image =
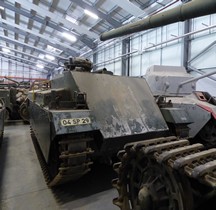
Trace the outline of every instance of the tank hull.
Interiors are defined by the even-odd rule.
[[[42,158],[46,165],[51,178],[49,182],[51,186],[56,185],[60,179],[60,183],[64,182],[66,176],[71,176],[73,180],[81,177],[90,169],[89,165],[96,159],[106,162],[116,156],[117,152],[122,149],[125,144],[129,142],[142,140],[163,135],[165,136],[169,135],[169,129],[163,117],[145,80],[141,78],[132,78],[119,76],[115,76],[108,74],[102,74],[72,71],[66,71],[51,81],[51,88],[46,90],[29,91],[29,102],[30,124],[33,139],[36,139]],[[65,177],[63,177],[61,170],[64,171]],[[85,165],[82,169],[79,165]]]

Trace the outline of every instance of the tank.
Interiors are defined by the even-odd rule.
[[[109,39],[115,38],[126,35],[158,27],[167,25],[169,24],[187,20],[193,18],[199,17],[211,14],[214,14],[216,11],[216,4],[215,0],[192,0],[188,2],[172,9],[150,16],[139,21],[122,26],[116,29],[113,29],[107,32],[102,33],[100,37],[100,41],[105,41]]]
[[[105,69],[94,72],[90,72],[92,68],[92,62],[84,58],[70,58],[65,64],[63,73],[52,79],[49,86],[39,89],[29,91],[28,100],[28,108],[30,115],[30,125],[32,138],[39,158],[46,169],[49,178],[47,182],[48,186],[52,187],[69,181],[73,181],[78,179],[89,172],[93,163],[98,160],[109,163],[116,159],[117,152],[122,149],[125,144],[129,142],[146,139],[159,136],[166,136],[170,135],[169,129],[156,103],[147,83],[141,78],[132,78],[120,76],[115,76],[109,71]]]
[[[161,136],[129,143],[124,146],[124,149],[118,152],[118,157],[120,162],[114,164],[113,167],[117,174],[117,178],[112,181],[113,185],[117,190],[118,196],[112,202],[122,210],[129,210],[133,209],[146,210],[198,210],[206,209],[211,210],[215,209],[215,205],[216,195],[215,191],[216,181],[216,172],[215,125],[215,107],[215,102],[209,93],[203,92],[191,92],[195,87],[190,87],[190,93],[185,93],[182,87],[172,90],[172,84],[165,83],[162,89],[153,88],[152,90],[162,92],[166,95],[159,96],[156,101],[166,121],[170,131],[174,135],[167,137]],[[153,15],[136,22],[128,24],[118,28],[101,34],[100,39],[103,41],[158,27],[185,20],[216,13],[216,0],[210,0],[205,1],[199,0],[192,0],[172,9]],[[196,133],[192,142],[189,136],[191,130],[200,132],[205,129],[198,139]],[[201,124],[200,128],[189,128],[189,125]],[[176,90],[182,100],[173,102],[180,97],[175,97]],[[171,102],[167,97],[172,97]],[[186,111],[186,106],[191,108]],[[207,122],[211,122],[209,126]]]
[[[0,99],[0,149],[2,144],[4,134],[4,130],[5,118],[5,110],[6,112],[4,100],[1,98]]]
[[[188,73],[184,67],[176,66],[163,66],[155,65],[148,68],[144,77],[145,78],[166,121],[169,125],[172,121],[172,125],[175,124],[175,115],[179,112],[184,112],[188,117],[186,118],[191,120],[187,125],[189,129],[188,137],[191,141],[200,142],[207,146],[215,147],[216,145],[216,102],[215,98],[207,92],[203,91],[196,91],[196,82],[199,78],[194,78]]]
[[[114,164],[114,169],[119,177],[113,180],[113,186],[117,189],[119,196],[112,202],[123,210],[139,209],[146,210],[174,209],[175,210],[200,210],[205,208],[209,210],[215,209],[215,202],[216,196],[215,192],[216,180],[216,104],[216,99],[207,92],[201,91],[196,91],[196,84],[191,75],[187,73],[185,67],[171,66],[160,66],[156,65],[149,68],[143,77],[145,82],[147,82],[158,106],[170,130],[171,136],[142,140],[135,142],[127,143],[123,150],[119,151],[118,156],[120,162]]]
[[[22,120],[26,121],[25,114],[25,110],[20,106],[23,104],[27,97],[29,85],[25,83],[20,83],[8,77],[6,77],[4,78],[12,82],[10,83],[4,83],[0,84],[0,99],[1,97],[4,101],[5,107],[5,115],[4,115],[6,120]]]

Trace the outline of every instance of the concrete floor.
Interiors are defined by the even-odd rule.
[[[19,122],[15,123],[9,123],[5,125],[3,142],[0,151],[0,209],[3,210],[68,210],[66,209],[74,210],[118,210],[120,209],[112,204],[112,200],[117,194],[116,190],[111,187],[111,180],[116,176],[111,167],[98,165],[93,167],[92,171],[84,177],[75,183],[66,184],[53,190],[47,187],[31,139],[29,125]]]

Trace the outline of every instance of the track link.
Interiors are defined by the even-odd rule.
[[[86,147],[87,143],[88,142],[93,140],[94,139],[90,137],[86,137],[81,134],[79,135],[81,136],[76,135],[76,139],[72,138],[67,138],[66,140],[62,139],[59,140],[58,145],[59,155],[59,159],[60,165],[59,163],[58,171],[53,178],[53,175],[52,177],[39,145],[36,137],[34,133],[32,128],[30,126],[30,131],[33,143],[40,163],[44,176],[48,186],[52,187],[76,180],[84,175],[90,171],[90,165],[94,163],[89,159],[89,156],[93,154],[95,152],[90,148]]]
[[[184,210],[189,209],[193,209],[192,204],[188,205],[184,208],[184,191],[181,195],[177,195],[182,189],[177,188],[180,179],[185,180],[185,176],[188,181],[182,181],[182,183],[189,183],[193,180],[197,181],[208,188],[212,189],[211,195],[215,196],[216,180],[216,148],[205,150],[203,145],[198,143],[191,145],[187,139],[179,139],[174,136],[169,137],[165,137],[130,143],[125,145],[124,150],[118,152],[118,157],[121,162],[116,163],[112,166],[118,175],[118,178],[112,181],[114,187],[117,189],[119,196],[113,200],[113,203],[118,206],[121,210],[142,209],[149,209],[147,210],[156,209],[180,209]],[[178,197],[182,199],[179,199],[174,198],[171,202],[169,197],[173,194],[177,194],[173,197]],[[148,173],[148,168],[152,167],[152,164],[155,164],[154,173],[151,168]],[[166,203],[159,198],[162,194],[165,197]],[[150,204],[154,199],[156,203],[158,198],[158,206],[155,207],[157,204]],[[174,186],[169,188],[165,185],[167,179],[167,185]],[[161,181],[157,181],[157,185],[153,183],[160,179]],[[154,180],[148,181],[153,176]],[[180,182],[182,188],[186,188]],[[167,188],[164,190],[159,189],[159,188]],[[178,189],[170,192],[174,188]],[[161,178],[164,174],[164,180]],[[172,203],[180,203],[177,205]],[[164,206],[168,203],[169,206]],[[179,205],[181,207],[175,207]]]

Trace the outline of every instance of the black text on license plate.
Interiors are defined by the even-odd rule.
[[[77,118],[65,119],[61,119],[61,125],[64,126],[71,126],[80,125],[89,124],[91,123],[91,119],[88,117],[85,117],[81,118]]]

